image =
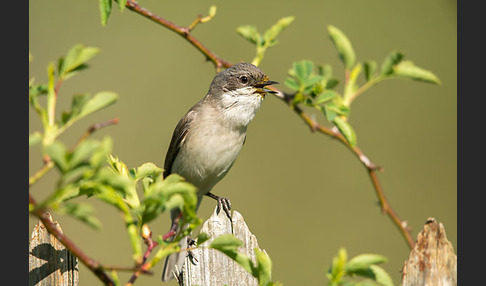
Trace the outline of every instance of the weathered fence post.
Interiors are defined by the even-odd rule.
[[[457,285],[457,257],[454,252],[452,245],[447,239],[443,225],[430,217],[427,220],[422,231],[418,235],[414,248],[411,252],[408,260],[404,264],[402,271],[402,286],[452,286]]]
[[[77,286],[79,282],[78,265],[78,259],[73,255],[52,235],[48,232],[40,220],[33,230],[29,244],[29,286]],[[57,222],[53,222],[61,233],[63,231]],[[51,215],[47,214],[48,219],[52,221]]]
[[[256,237],[250,232],[241,214],[236,211],[232,211],[232,217],[233,225],[222,210],[218,215],[215,211],[211,217],[205,221],[200,231],[208,234],[211,238],[196,249],[193,252],[198,261],[195,266],[187,257],[184,263],[182,279],[179,283],[184,286],[205,285],[227,285],[231,286],[238,285],[247,285],[249,286],[258,285],[258,281],[250,274],[239,265],[224,254],[218,251],[206,247],[217,237],[224,234],[233,234],[244,243],[238,251],[248,256],[255,262],[254,248],[259,248]]]

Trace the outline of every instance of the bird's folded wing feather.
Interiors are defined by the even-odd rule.
[[[163,176],[166,177],[172,173],[171,169],[175,159],[180,149],[182,144],[186,137],[188,133],[191,123],[195,120],[196,114],[195,110],[199,104],[197,104],[189,110],[186,114],[178,123],[174,131],[166,156],[164,166],[164,171]]]

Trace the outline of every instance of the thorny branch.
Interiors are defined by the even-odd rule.
[[[377,172],[383,169],[376,165],[369,160],[358,147],[353,147],[349,145],[343,135],[336,131],[320,124],[314,120],[296,105],[293,109],[296,114],[309,126],[312,131],[317,131],[336,139],[347,147],[352,152],[353,152],[366,168],[368,172],[380,204],[382,213],[388,216],[399,230],[405,239],[410,249],[413,249],[414,241],[410,233],[410,228],[405,221],[401,220],[391,206],[386,198],[383,190],[378,179]],[[136,1],[128,0],[126,6],[130,10],[147,18],[182,36],[184,38],[211,61],[214,65],[218,73],[222,67],[227,68],[233,65],[217,56],[207,48],[198,40],[190,34],[191,29],[177,25],[139,6]],[[273,87],[268,87],[277,92],[276,96],[290,106],[289,95],[284,93]]]

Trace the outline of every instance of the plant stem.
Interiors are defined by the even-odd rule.
[[[35,173],[29,178],[29,188],[34,184],[41,178],[50,170],[54,167],[54,162],[49,159],[47,160],[45,160],[45,162],[44,166]]]

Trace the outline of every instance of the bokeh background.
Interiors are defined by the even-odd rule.
[[[180,25],[189,25],[198,14],[207,15],[210,4],[218,7],[216,18],[192,31],[193,35],[219,56],[230,62],[251,61],[254,55],[254,47],[234,32],[239,25],[255,25],[261,33],[282,17],[293,15],[296,20],[279,36],[279,44],[268,51],[260,67],[274,80],[283,83],[293,62],[304,59],[332,66],[336,77],[343,78],[343,68],[326,30],[326,25],[334,25],[343,31],[351,40],[359,61],[374,60],[380,63],[391,50],[400,50],[417,65],[435,73],[443,83],[439,86],[406,80],[388,80],[368,91],[353,103],[350,121],[357,133],[358,145],[371,160],[385,169],[379,178],[389,201],[400,217],[409,222],[414,239],[429,216],[444,224],[448,238],[457,252],[457,1],[388,1],[384,0],[310,1],[166,1],[144,0],[139,2],[145,8]],[[325,274],[339,248],[345,247],[350,257],[362,253],[378,253],[390,259],[383,266],[399,286],[401,268],[409,253],[408,245],[388,218],[382,215],[367,172],[361,164],[344,146],[326,136],[312,132],[286,105],[276,98],[269,95],[250,127],[245,145],[230,173],[213,189],[214,193],[230,198],[234,209],[242,213],[262,248],[268,252],[273,262],[273,280],[288,285],[327,285]],[[215,72],[213,65],[178,35],[128,10],[120,13],[115,6],[106,28],[101,26],[97,1],[31,0],[29,4],[29,49],[34,59],[29,65],[29,75],[39,83],[47,80],[46,67],[78,43],[100,48],[102,52],[89,62],[90,68],[65,82],[61,89],[58,111],[67,110],[72,94],[107,90],[119,93],[120,99],[116,104],[81,121],[60,138],[70,146],[91,124],[116,117],[120,120],[119,124],[98,131],[94,137],[112,136],[114,143],[113,154],[133,168],[150,161],[162,167],[173,129],[185,112],[206,93]],[[53,214],[66,234],[92,257],[109,265],[131,265],[130,249],[119,214],[112,208],[93,202],[104,228],[99,232],[69,217]],[[46,197],[55,184],[58,175],[53,171],[30,190],[38,201]],[[40,147],[36,146],[29,151],[29,176],[41,167]],[[154,276],[141,276],[136,285],[160,285],[161,263],[154,268]],[[165,214],[150,224],[155,234],[165,233],[169,226],[169,216]],[[80,264],[81,285],[100,285],[99,281]],[[209,218],[216,202],[205,198],[199,212],[201,219]],[[29,133],[41,129],[37,115],[29,110]],[[29,217],[29,234],[37,221]],[[122,282],[128,281],[128,274],[119,273]],[[321,114],[312,112],[316,119],[323,123]],[[280,89],[290,91],[281,83]]]

